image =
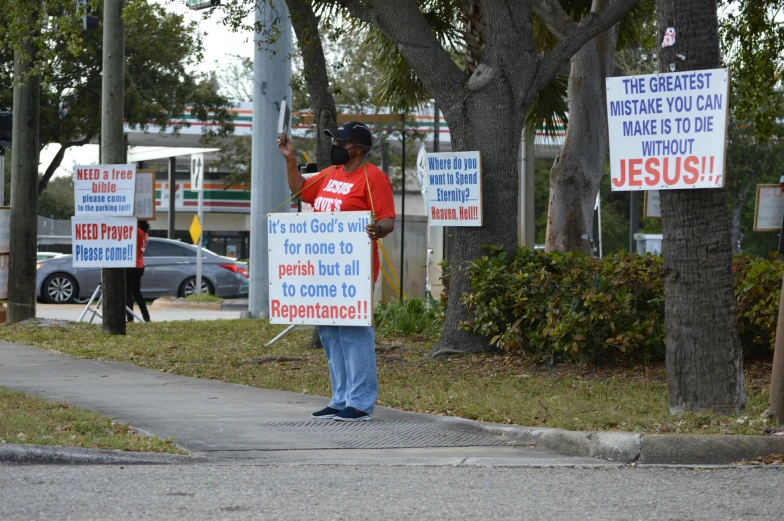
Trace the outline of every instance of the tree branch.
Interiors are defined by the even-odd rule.
[[[421,80],[428,91],[446,111],[461,99],[462,88],[468,78],[453,61],[451,57],[438,40],[419,8],[415,0],[397,0],[393,2],[386,0],[369,0],[373,7],[368,7],[358,0],[337,0],[352,16],[362,21],[373,25],[396,44],[410,66]]]
[[[610,28],[640,1],[638,0],[618,0],[598,13],[588,13],[580,24],[564,37],[556,47],[544,57],[540,63],[534,83],[528,95],[529,101],[550,82],[557,73],[561,66],[583,46],[598,34]]]
[[[56,170],[61,164],[67,149],[76,146],[81,146],[87,144],[91,141],[92,136],[88,136],[81,140],[65,142],[57,152],[47,168],[38,185],[38,196],[40,197],[47,187],[50,180]]]
[[[564,39],[576,29],[578,25],[564,10],[561,6],[558,0],[539,0],[533,3],[533,10],[536,15],[547,27],[554,36],[560,41]]]

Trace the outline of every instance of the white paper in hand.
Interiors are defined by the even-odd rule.
[[[280,109],[277,132],[279,134],[284,134],[289,135],[290,123],[290,119],[291,115],[290,110],[285,100],[282,100],[280,104]]]

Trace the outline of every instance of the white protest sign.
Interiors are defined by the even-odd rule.
[[[364,228],[370,222],[370,211],[358,212],[275,213],[268,216],[270,322],[277,324],[297,324],[371,326],[373,317],[372,300],[372,244]]]
[[[72,217],[73,263],[73,267],[90,267],[113,268],[136,267],[137,218],[132,217],[114,217],[96,218]]]
[[[10,250],[10,217],[11,211],[10,207],[0,207],[0,253],[8,253]]]
[[[707,188],[720,188],[724,185],[729,78],[727,68],[676,73],[610,78],[606,79],[612,191]]]
[[[7,253],[5,254],[0,254],[0,300],[6,300],[8,296],[9,263],[10,257]]]
[[[75,215],[100,217],[113,216],[132,216],[134,212],[136,165],[132,164],[125,165],[74,165],[74,181]]]
[[[757,186],[756,194],[755,211],[753,226],[753,231],[771,231],[780,232],[784,216],[784,194],[779,184],[761,184]]]
[[[481,161],[480,151],[469,152],[427,153],[427,194],[425,202],[429,209],[428,214],[429,226],[482,226]]]

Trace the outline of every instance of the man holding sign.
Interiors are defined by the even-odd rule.
[[[310,203],[317,212],[371,211],[371,221],[365,228],[369,238],[373,241],[373,281],[377,280],[380,264],[376,240],[384,237],[393,231],[395,214],[391,183],[385,174],[375,166],[364,160],[372,145],[372,136],[368,127],[358,122],[347,122],[336,129],[324,130],[333,139],[331,158],[333,165],[306,180],[299,171],[293,146],[287,134],[279,134],[277,144],[286,161],[287,179],[291,192],[298,195],[303,202]],[[368,421],[373,412],[378,390],[374,344],[374,330],[372,326],[340,326],[318,325],[318,331],[328,359],[332,389],[332,399],[327,407],[312,414],[314,418],[344,421]]]

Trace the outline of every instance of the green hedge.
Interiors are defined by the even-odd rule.
[[[475,319],[462,325],[467,329],[489,337],[493,344],[507,350],[522,349],[527,353],[548,361],[567,360],[587,362],[650,361],[664,359],[664,294],[661,257],[650,255],[641,256],[622,253],[598,259],[576,252],[545,252],[520,249],[511,258],[499,248],[490,247],[487,255],[473,262],[467,270],[473,290],[464,296],[462,302],[469,307]],[[739,326],[744,347],[773,346],[783,263],[739,255],[734,260],[734,278]]]

